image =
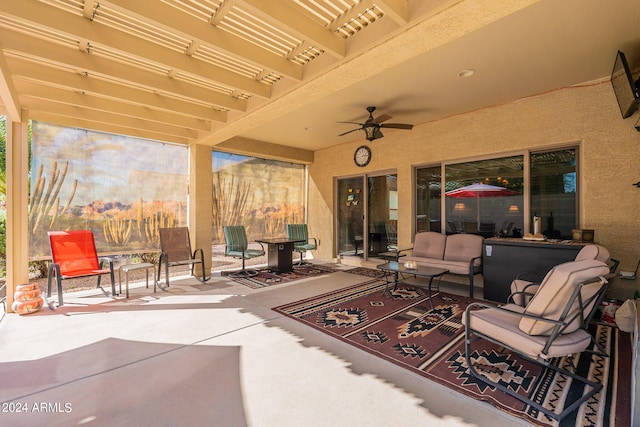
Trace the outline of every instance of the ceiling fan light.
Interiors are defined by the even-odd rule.
[[[374,141],[372,140],[376,139],[376,127],[374,126],[366,126],[362,129],[364,130],[366,135],[366,139],[369,141]]]

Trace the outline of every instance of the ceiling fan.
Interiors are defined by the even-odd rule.
[[[391,115],[383,114],[375,118],[373,116],[373,112],[377,109],[373,105],[366,108],[370,115],[364,123],[350,122],[337,122],[340,123],[349,123],[359,125],[360,127],[343,133],[337,136],[342,136],[358,130],[363,130],[366,135],[366,140],[371,141],[384,137],[380,129],[383,128],[390,128],[410,130],[413,128],[413,124],[392,123],[383,123],[391,118]]]

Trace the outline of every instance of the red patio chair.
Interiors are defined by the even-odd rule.
[[[48,299],[51,295],[51,288],[53,277],[56,281],[59,305],[63,305],[62,280],[91,276],[97,276],[97,287],[107,294],[101,286],[101,277],[105,274],[110,274],[112,289],[112,296],[116,294],[113,260],[106,257],[98,258],[95,246],[94,236],[92,230],[74,230],[70,231],[48,231],[52,262],[49,268],[47,294]],[[108,265],[103,266],[104,262]]]

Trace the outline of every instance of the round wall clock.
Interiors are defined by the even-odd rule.
[[[355,150],[354,157],[354,161],[357,166],[362,167],[367,166],[371,159],[371,149],[367,146],[364,145],[359,147]]]

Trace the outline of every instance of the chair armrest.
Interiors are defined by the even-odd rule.
[[[615,273],[616,270],[620,262],[621,261],[611,258],[610,260],[611,264],[610,269],[610,273]]]
[[[526,289],[539,286],[539,283],[530,283],[521,290],[513,292],[507,297],[507,302],[511,301],[515,304],[519,305],[525,308],[528,302],[528,298],[533,297],[537,289],[529,291]],[[521,304],[516,303],[514,296],[518,296],[519,294],[521,297]]]
[[[399,255],[400,253],[413,250],[413,247],[409,248],[401,249],[399,249],[397,251]]]
[[[265,249],[264,246],[261,242],[257,242],[255,241],[251,243],[259,244],[261,248],[264,252]],[[244,252],[243,250],[243,254],[244,256]]]
[[[469,264],[469,271],[473,273],[475,261],[478,259],[482,259],[482,255],[476,257],[474,257],[470,259]],[[482,271],[482,264],[481,262],[479,266],[481,271]]]
[[[309,238],[308,239],[308,240],[312,240],[314,241],[314,245],[317,246],[318,246],[318,239],[314,238],[315,237],[311,237]]]

